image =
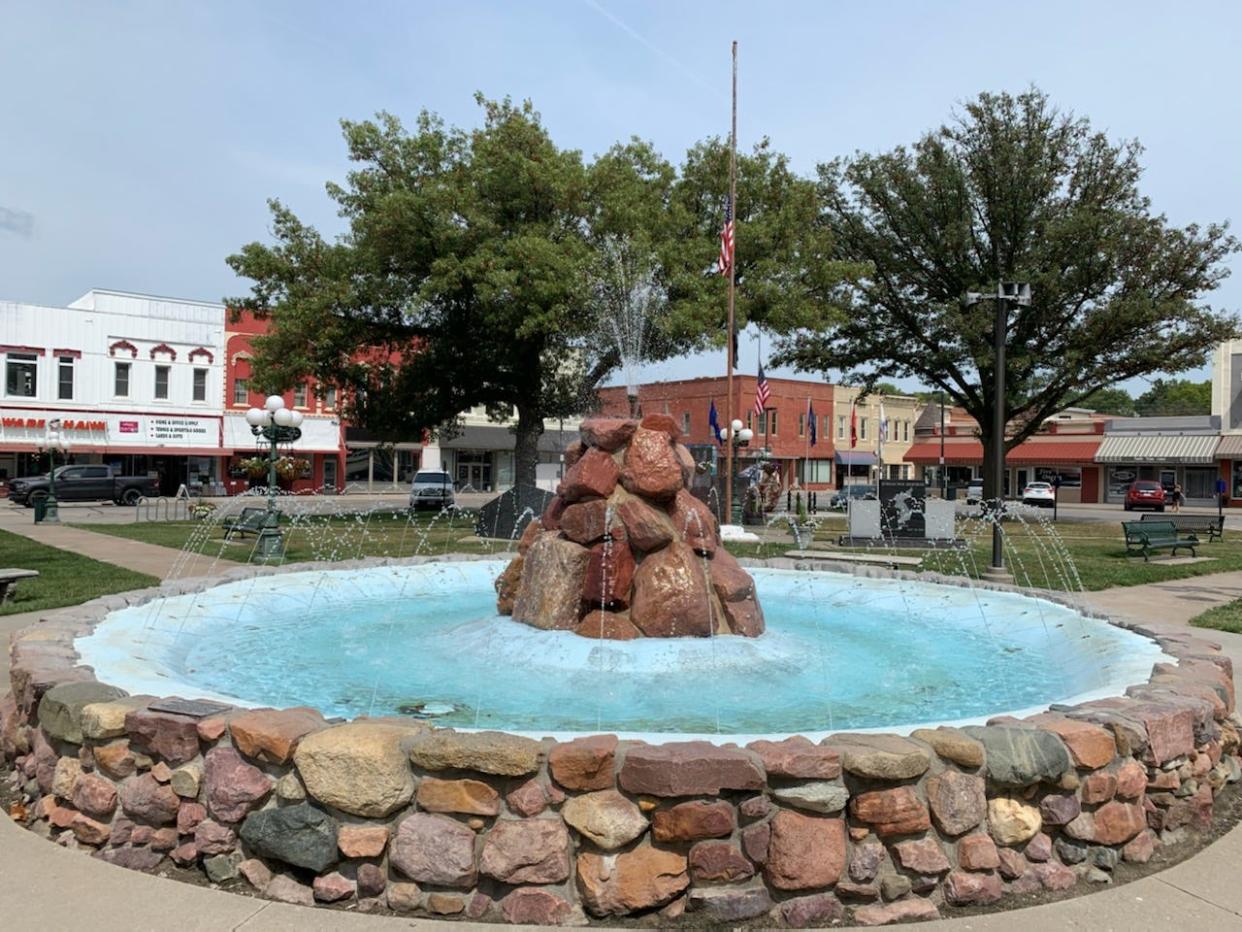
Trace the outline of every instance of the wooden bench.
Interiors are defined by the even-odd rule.
[[[1182,514],[1170,515],[1161,515],[1145,514],[1139,519],[1143,522],[1162,521],[1173,523],[1179,532],[1207,533],[1210,542],[1223,539],[1223,516]]]
[[[1200,542],[1193,533],[1179,538],[1177,526],[1170,520],[1153,520],[1151,521],[1123,522],[1122,525],[1125,536],[1127,554],[1141,552],[1146,563],[1154,550],[1168,549],[1174,557],[1179,549],[1188,549],[1195,556],[1195,548]]]
[[[267,511],[265,508],[251,507],[244,507],[238,516],[225,518],[222,524],[225,539],[229,540],[235,535],[243,537],[248,534],[258,535],[265,528]]]
[[[2,568],[0,572],[0,603],[13,601],[17,582],[22,579],[35,578],[40,575],[38,571],[18,568]]]

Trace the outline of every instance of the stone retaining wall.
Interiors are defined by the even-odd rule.
[[[910,736],[840,734],[816,744],[803,738],[719,747],[702,741],[651,745],[602,735],[560,743],[492,732],[460,733],[389,717],[333,724],[312,709],[226,710],[204,716],[151,709],[154,697],[127,696],[80,665],[72,643],[114,608],[221,582],[216,578],[101,599],[17,633],[11,642],[12,692],[0,702],[0,754],[13,768],[30,826],[63,845],[122,866],[152,871],[169,859],[221,883],[241,877],[266,897],[303,904],[356,902],[357,908],[524,923],[565,924],[660,911],[660,918],[727,922],[762,916],[795,928],[851,920],[863,926],[938,915],[940,905],[992,905],[1011,895],[1105,881],[1120,860],[1146,862],[1161,843],[1210,826],[1216,793],[1241,774],[1231,662],[1212,643],[1188,635],[1158,638],[1176,662],[1156,664],[1149,681],[1120,696],[981,727],[923,729]],[[226,579],[269,572],[245,567]]]

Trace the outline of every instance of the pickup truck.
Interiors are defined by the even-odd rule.
[[[154,497],[158,495],[158,481],[155,477],[117,475],[107,465],[70,465],[57,468],[55,475],[55,490],[58,501],[111,501],[116,504],[135,505],[141,497]],[[33,508],[35,501],[48,498],[49,493],[49,476],[42,475],[14,479],[9,484],[8,496],[11,502]]]

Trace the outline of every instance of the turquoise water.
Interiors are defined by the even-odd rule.
[[[102,679],[136,692],[221,698],[253,705],[311,705],[334,717],[441,711],[440,724],[554,734],[595,731],[714,734],[814,733],[972,719],[1097,693],[1113,694],[1146,677],[1160,650],[1144,638],[1041,599],[960,587],[836,574],[754,569],[769,629],[762,637],[604,642],[530,628],[495,615],[493,581],[505,564],[495,560],[271,575],[115,612],[77,647]]]

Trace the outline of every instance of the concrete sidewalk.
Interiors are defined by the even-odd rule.
[[[0,528],[47,545],[153,576],[158,579],[183,578],[206,576],[237,564],[228,561],[217,560],[208,555],[189,553],[158,545],[130,540],[60,524],[28,524],[24,522],[0,521]]]

